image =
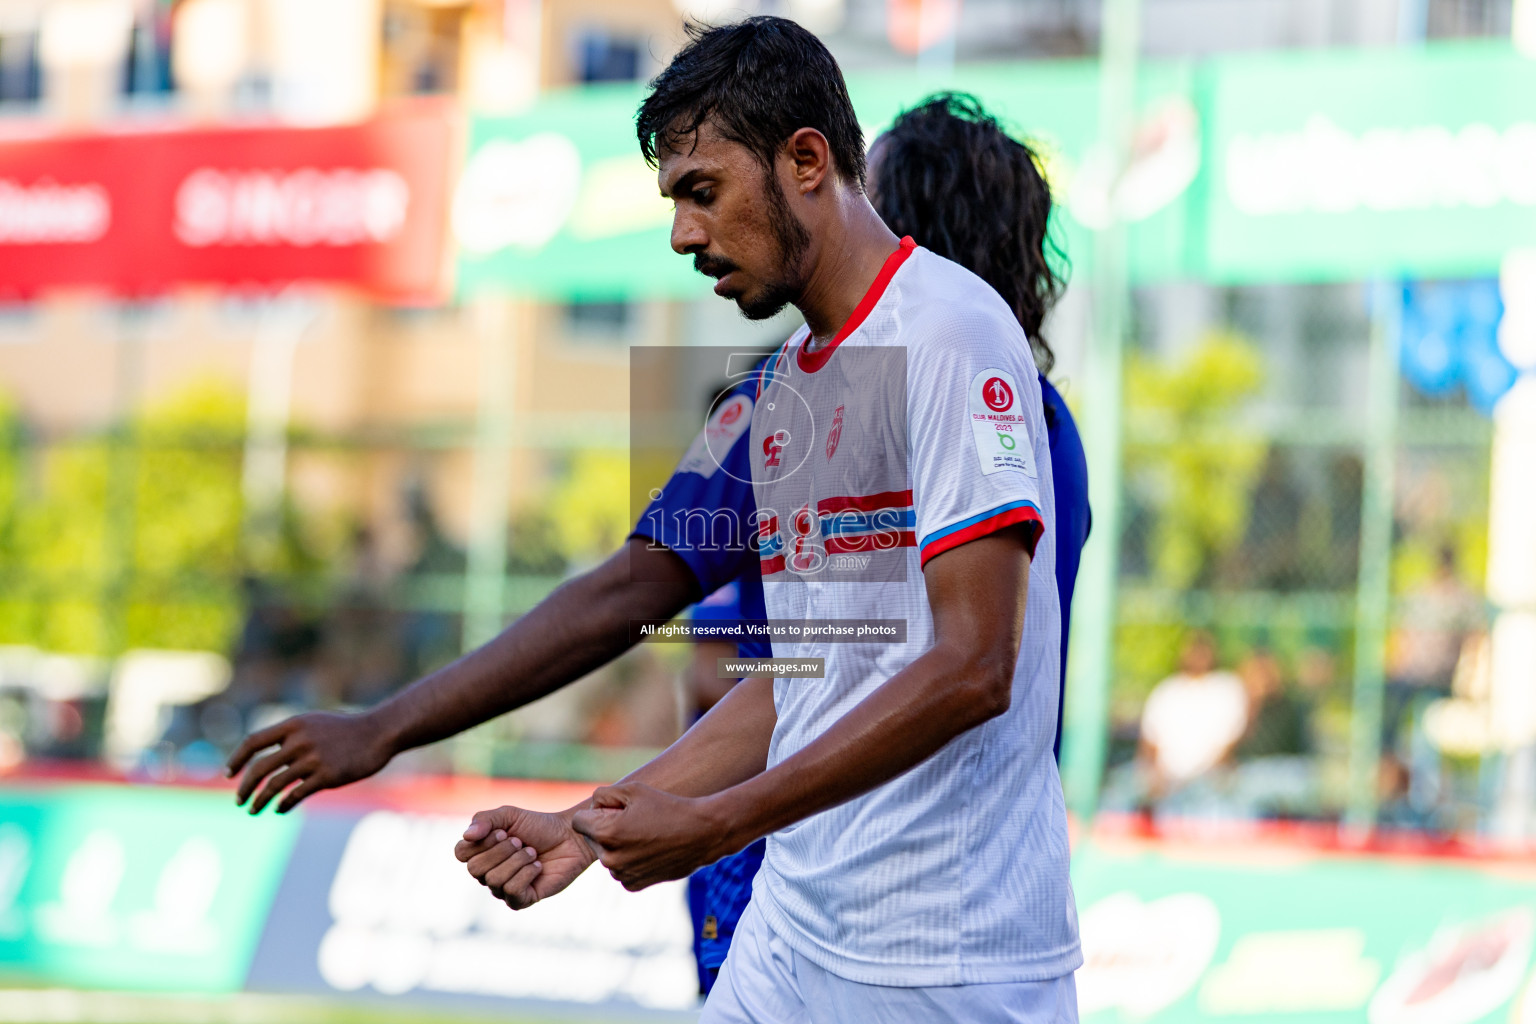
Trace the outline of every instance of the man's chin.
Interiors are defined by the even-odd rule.
[[[788,292],[778,289],[769,289],[759,294],[732,296],[744,318],[751,321],[759,321],[769,319],[777,315],[790,304],[792,297]]]

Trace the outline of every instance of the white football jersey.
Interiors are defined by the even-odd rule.
[[[904,239],[842,332],[821,351],[805,353],[806,330],[797,333],[764,372],[752,418],[752,453],[762,571],[769,619],[906,620],[905,643],[774,642],[775,657],[826,659],[825,679],[777,679],[770,768],[793,755],[931,646],[935,635],[921,566],[946,550],[1015,523],[1030,526],[1035,537],[1024,626],[1009,711],[956,738],[933,757],[868,794],[773,834],[753,894],[772,927],[807,958],[844,978],[874,985],[921,986],[1042,980],[1066,975],[1081,964],[1062,791],[1052,749],[1058,704],[1060,612],[1056,585],[1051,464],[1038,381],[1028,341],[1001,297],[973,273]]]

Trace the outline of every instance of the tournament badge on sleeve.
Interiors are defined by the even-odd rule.
[[[1005,470],[1019,470],[1031,477],[1036,476],[1030,438],[1025,421],[1024,404],[1019,400],[1017,387],[1012,374],[1000,369],[993,368],[980,371],[974,378],[971,386],[969,407],[974,437],[982,473],[988,475]]]

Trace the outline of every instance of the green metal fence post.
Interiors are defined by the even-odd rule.
[[[1124,345],[1128,319],[1129,293],[1125,227],[1114,210],[1114,183],[1127,162],[1134,123],[1140,34],[1140,0],[1104,0],[1100,73],[1100,139],[1117,171],[1111,180],[1109,225],[1095,235],[1093,289],[1094,314],[1084,374],[1085,400],[1082,425],[1088,463],[1094,528],[1081,563],[1070,643],[1069,678],[1063,756],[1064,780],[1070,807],[1084,823],[1095,813],[1106,757],[1109,695],[1114,665],[1114,642],[1121,515]]]
[[[471,308],[480,351],[478,407],[474,443],[472,502],[464,593],[462,647],[466,652],[487,642],[500,632],[504,624],[510,488],[508,457],[510,450],[518,310],[509,308],[509,301],[498,297],[482,297]]]
[[[1399,342],[1403,299],[1397,285],[1380,281],[1373,288],[1361,529],[1355,625],[1354,686],[1350,745],[1347,826],[1364,833],[1374,828],[1377,818],[1377,775],[1380,758],[1386,647],[1390,602],[1390,573],[1399,407]]]

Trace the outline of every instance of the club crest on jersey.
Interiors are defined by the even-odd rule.
[[[1032,448],[1032,441],[1023,403],[1018,398],[1018,387],[1011,373],[994,368],[983,370],[974,376],[970,390],[969,408],[977,454],[983,475],[1009,470],[1020,471],[1033,478],[1037,475]]]
[[[826,444],[826,454],[828,461],[832,458],[838,446],[842,429],[844,414],[844,405],[838,405],[835,411]]]

